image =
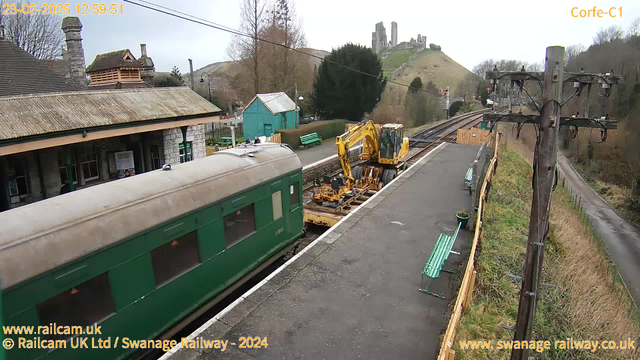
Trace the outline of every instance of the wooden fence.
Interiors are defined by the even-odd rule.
[[[449,323],[441,345],[438,360],[453,360],[455,357],[455,353],[452,349],[454,342],[456,329],[463,311],[467,310],[471,304],[476,275],[475,266],[475,259],[477,246],[481,236],[482,226],[482,219],[488,184],[493,174],[494,174],[498,151],[499,135],[497,136],[494,142],[493,140],[494,150],[493,155],[486,173],[479,196],[479,203],[477,213],[474,236],[472,241],[472,245],[464,276],[460,287]]]
[[[457,129],[457,138],[456,142],[459,144],[480,145],[484,142],[489,142],[491,138],[489,130],[482,129],[476,128],[472,128],[467,130],[463,129]]]

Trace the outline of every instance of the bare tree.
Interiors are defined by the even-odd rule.
[[[262,0],[244,0],[241,4],[240,25],[240,32],[250,35],[250,38],[244,36],[236,35],[229,47],[228,52],[229,56],[234,60],[238,61],[244,68],[252,73],[250,77],[253,87],[254,94],[260,93],[260,54],[263,43],[259,40],[265,17],[265,10],[266,2]]]
[[[635,18],[631,23],[627,31],[627,38],[630,38],[634,36],[640,36],[640,18]]]
[[[483,79],[485,79],[486,73],[488,71],[493,70],[494,66],[498,63],[495,60],[491,59],[487,59],[473,67],[472,72]]]
[[[273,10],[269,11],[269,19],[265,28],[263,38],[275,43],[284,45],[284,47],[271,44],[264,44],[267,49],[265,60],[269,65],[272,91],[285,91],[293,87],[295,83],[304,83],[310,87],[310,81],[302,81],[301,76],[301,70],[306,74],[310,72],[310,64],[302,54],[290,50],[287,48],[296,49],[304,48],[306,44],[305,36],[299,21],[297,18],[293,2],[289,0],[277,0],[274,6]],[[304,76],[306,79],[310,76]]]
[[[565,64],[568,64],[567,65],[572,62],[576,59],[578,55],[586,50],[585,46],[581,44],[574,44],[566,47],[565,54]]]
[[[6,38],[33,56],[38,59],[52,59],[61,55],[64,43],[64,35],[61,29],[59,16],[53,15],[36,15],[24,14],[18,12],[14,15],[0,15],[0,23],[5,25]],[[21,9],[24,2],[21,0],[9,3],[15,5],[17,9]],[[0,1],[0,9],[7,10],[2,7],[3,1]]]
[[[597,32],[594,38],[593,37],[594,44],[599,45],[608,42],[614,42],[615,40],[622,39],[624,35],[624,32],[621,27],[616,25],[613,25],[607,28],[603,28]]]

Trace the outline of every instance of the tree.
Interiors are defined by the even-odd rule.
[[[495,60],[491,59],[487,59],[473,67],[472,72],[483,79],[485,79],[486,75],[487,72],[493,70],[495,65],[498,63]]]
[[[386,85],[386,80],[383,76],[381,60],[368,47],[352,44],[347,44],[331,52],[320,65],[313,89],[312,100],[317,110],[327,118],[342,118],[357,121],[361,120],[365,112],[371,112],[380,99]],[[345,68],[340,65],[355,69],[359,72]]]
[[[627,38],[630,38],[636,36],[640,36],[640,18],[635,18],[631,23],[627,31]]]
[[[571,63],[577,58],[579,54],[585,51],[587,49],[581,44],[574,44],[566,47],[565,52],[565,64],[569,65]]]
[[[266,2],[262,0],[244,0],[241,4],[240,25],[239,32],[250,35],[250,37],[235,35],[228,49],[229,56],[234,60],[239,62],[243,67],[245,71],[242,75],[250,82],[251,86],[252,95],[259,93],[261,89],[260,81],[262,70],[260,66],[260,55],[262,48],[262,42],[259,40],[265,16],[265,10]]]
[[[466,100],[472,100],[478,89],[478,85],[481,79],[477,75],[473,73],[468,73],[463,80],[459,82],[456,90],[456,96],[462,97]]]
[[[623,38],[624,33],[621,27],[616,25],[613,25],[607,28],[603,28],[597,32],[594,38],[593,37],[594,44],[599,45],[609,42],[611,43],[619,39]]]
[[[170,76],[177,80],[180,84],[183,84],[184,82],[181,74],[180,71],[177,66],[174,66],[171,71]]]
[[[37,59],[53,59],[60,56],[62,53],[64,42],[64,37],[58,17],[54,15],[46,15],[40,14],[36,15],[24,14],[18,12],[14,15],[0,15],[0,23],[5,25],[5,32],[7,40],[14,43]],[[2,8],[3,1],[0,1],[0,7],[3,12],[7,11],[6,6],[15,4],[16,8],[20,10],[24,4],[22,0],[6,2]]]
[[[422,90],[423,84],[422,86],[422,81],[420,77],[417,77],[413,79],[409,87],[409,90],[407,90],[411,93],[415,93],[421,90]]]
[[[289,0],[276,0],[272,10],[265,11],[268,15],[266,25],[261,32],[261,38],[273,42],[264,44],[260,59],[264,62],[267,70],[262,83],[266,85],[265,89],[270,92],[285,91],[293,88],[295,84],[309,92],[312,82],[311,70],[309,61],[304,55],[288,49],[298,49],[306,47],[306,38],[296,14],[294,4]],[[272,43],[284,45],[279,46]]]

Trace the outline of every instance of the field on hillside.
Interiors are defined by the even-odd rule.
[[[382,63],[383,75],[387,77],[394,73],[392,72],[401,66],[411,58],[423,55],[430,50],[425,50],[419,53],[415,53],[410,49],[406,50],[394,51],[387,57],[382,59]]]

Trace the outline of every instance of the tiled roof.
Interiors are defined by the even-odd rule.
[[[58,74],[51,70],[45,62],[36,59],[28,53],[16,45],[6,40],[0,40],[0,96],[10,96],[41,93],[84,90],[84,86],[73,82],[65,77]]]
[[[221,112],[219,108],[209,102],[187,87],[169,87],[165,88],[114,90],[89,90],[74,92],[8,97],[0,98],[0,141],[12,139],[67,131],[126,124],[165,119],[174,119],[195,116],[208,116]]]
[[[86,70],[86,72],[91,72],[112,69],[123,67],[142,67],[142,65],[139,61],[135,60],[135,57],[130,53],[129,49],[125,49],[103,54],[97,55],[93,62]],[[127,53],[131,54],[134,60],[125,60],[124,58]]]

